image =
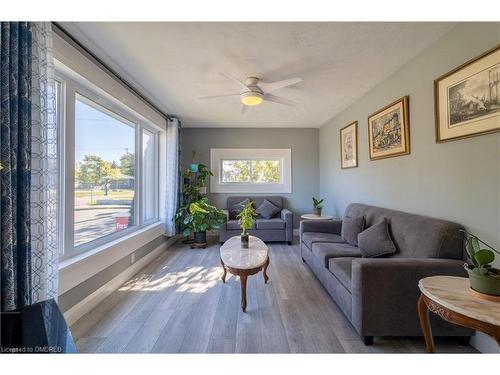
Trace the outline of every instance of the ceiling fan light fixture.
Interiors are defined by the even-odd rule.
[[[251,92],[246,92],[241,94],[241,103],[247,106],[255,106],[261,104],[263,101],[263,96],[261,93],[254,91],[249,91]]]

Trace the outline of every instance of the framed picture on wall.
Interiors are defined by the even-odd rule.
[[[436,120],[436,142],[442,142],[500,131],[500,45],[493,49],[445,74],[434,81],[435,116]]]
[[[339,130],[340,132],[340,138],[341,168],[344,169],[357,167],[358,165],[357,125],[358,125],[357,121],[356,121]]]
[[[370,160],[374,160],[410,154],[409,114],[409,97],[405,96],[379,110],[368,117],[368,129],[369,151]]]

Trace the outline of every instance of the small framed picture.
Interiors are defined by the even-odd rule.
[[[353,168],[358,166],[358,151],[357,130],[358,122],[356,121],[339,130],[340,132],[340,147],[341,167],[342,169]]]
[[[460,66],[434,81],[435,116],[436,122],[436,142],[444,142],[500,131],[500,45],[493,49]]]
[[[409,112],[409,97],[405,96],[379,110],[368,117],[368,126],[369,154],[370,160],[374,160],[410,154]]]

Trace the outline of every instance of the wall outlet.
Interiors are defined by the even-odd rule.
[[[131,263],[133,264],[135,261],[135,253],[132,253],[131,256]]]

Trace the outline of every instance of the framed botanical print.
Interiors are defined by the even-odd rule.
[[[434,81],[435,116],[436,122],[436,142],[442,142],[500,131],[500,45],[493,49],[453,70]]]
[[[410,154],[409,114],[409,97],[405,96],[379,110],[368,117],[368,128],[369,154],[370,160],[375,160],[403,155]]]
[[[340,146],[341,168],[344,169],[356,167],[358,166],[357,126],[358,125],[357,121],[356,121],[339,130],[340,132]]]

